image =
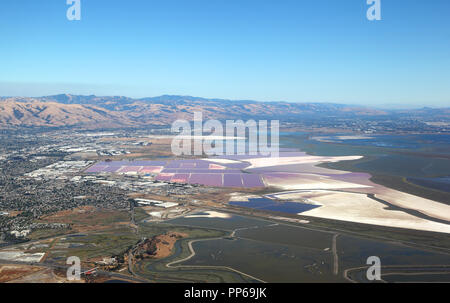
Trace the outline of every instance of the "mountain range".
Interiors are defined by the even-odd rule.
[[[275,119],[287,121],[294,121],[300,119],[314,120],[319,118],[342,119],[360,118],[375,119],[399,116],[413,118],[417,117],[430,116],[435,120],[440,119],[448,120],[450,116],[450,108],[443,108],[439,109],[425,108],[413,110],[385,110],[368,107],[328,103],[299,103],[277,102],[262,102],[247,100],[206,99],[198,97],[171,95],[137,99],[120,96],[87,96],[63,94],[59,95],[31,98],[27,97],[0,97],[0,128],[37,127],[62,127],[71,126],[91,128],[138,127],[149,125],[169,125],[177,119],[183,119],[192,120],[193,112],[202,111],[204,119],[217,119],[221,120],[232,119]]]

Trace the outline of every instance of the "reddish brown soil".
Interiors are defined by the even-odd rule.
[[[0,283],[2,283],[10,281],[21,278],[30,274],[43,270],[43,268],[35,266],[21,265],[0,265]]]
[[[145,241],[138,249],[142,254],[143,258],[148,257],[156,259],[161,259],[169,256],[172,254],[172,250],[177,240],[184,238],[188,236],[187,234],[174,232],[170,232],[166,234],[159,235]]]

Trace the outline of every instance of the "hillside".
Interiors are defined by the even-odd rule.
[[[371,119],[388,118],[393,115],[408,116],[439,115],[449,117],[449,109],[424,109],[413,111],[387,111],[366,107],[324,103],[298,103],[276,102],[262,102],[242,100],[235,101],[218,99],[209,99],[186,96],[172,96],[166,95],[157,97],[137,99],[118,96],[80,96],[64,94],[35,98],[23,98],[17,97],[0,99],[0,128],[30,127],[50,127],[75,126],[96,128],[103,127],[136,127],[148,125],[167,125],[178,119],[192,119],[193,112],[201,111],[205,119],[278,119],[286,121],[302,119],[310,120],[328,118],[334,119],[355,117],[362,118],[366,117]]]

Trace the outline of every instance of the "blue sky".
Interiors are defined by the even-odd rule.
[[[450,106],[450,0],[381,0],[382,21],[370,21],[366,20],[367,0],[182,0],[82,0],[82,21],[67,21],[66,16],[66,0],[1,0],[0,5],[0,96],[38,96],[61,93],[111,95],[138,97],[175,94],[234,99],[251,99],[265,101],[284,100],[294,102],[331,102],[380,106],[394,105],[400,107],[423,106]]]

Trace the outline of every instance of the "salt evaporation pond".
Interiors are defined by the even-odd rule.
[[[311,210],[315,208],[320,207],[320,205],[316,205],[308,204],[297,202],[280,202],[276,201],[266,198],[251,198],[247,200],[249,201],[244,201],[240,202],[240,201],[235,202],[235,201],[228,203],[231,205],[249,208],[261,210],[281,212],[287,213],[296,214]]]

